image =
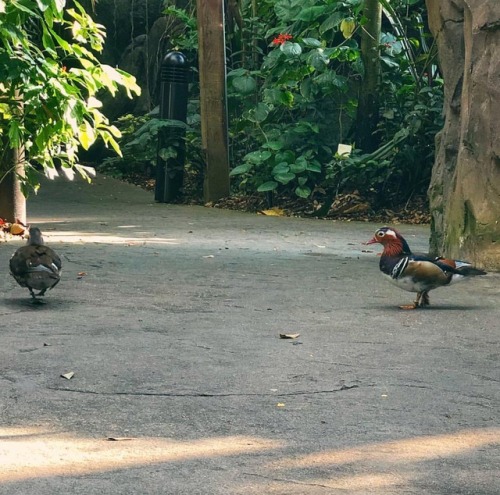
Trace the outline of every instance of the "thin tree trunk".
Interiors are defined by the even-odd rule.
[[[10,222],[20,221],[26,224],[26,200],[21,190],[21,183],[20,179],[24,174],[24,149],[12,149],[5,147],[0,159],[0,218]]]
[[[361,56],[364,67],[364,76],[360,91],[360,95],[358,103],[356,134],[356,147],[366,152],[371,152],[377,149],[379,145],[379,140],[374,133],[379,120],[379,106],[378,89],[380,77],[380,56],[379,49],[381,25],[382,7],[379,0],[365,0],[363,13],[368,21],[363,25],[361,33]]]

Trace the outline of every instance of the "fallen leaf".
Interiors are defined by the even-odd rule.
[[[279,334],[280,338],[283,339],[295,339],[299,337],[301,335],[298,333],[295,333],[291,334]]]
[[[203,258],[214,258],[214,255],[205,255],[207,256],[203,256]]]
[[[258,212],[266,216],[283,216],[285,215],[285,211],[283,209],[276,207],[272,207],[274,208],[264,210],[260,210],[262,211]]]
[[[13,235],[23,235],[26,229],[21,225],[18,223],[13,223],[10,227],[10,233]]]
[[[285,403],[278,403],[277,402],[276,407],[285,407]]]
[[[73,377],[75,373],[73,372],[67,372],[69,373],[61,374],[60,376],[68,380],[69,380]]]
[[[50,346],[52,345],[48,343],[43,343],[44,348],[45,347]]]
[[[126,441],[133,440],[133,438],[127,437],[109,437],[105,439],[108,441]]]

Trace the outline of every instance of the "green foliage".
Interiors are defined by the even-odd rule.
[[[158,155],[164,160],[168,158],[177,156],[180,143],[179,133],[175,130],[185,130],[190,129],[185,123],[175,120],[161,119],[148,116],[135,116],[128,114],[118,119],[116,124],[121,133],[120,141],[122,156],[106,158],[100,166],[100,170],[105,171],[114,176],[120,177],[136,173],[145,174],[156,166]],[[159,136],[163,131],[168,139],[164,139],[165,145],[162,149],[158,149]]]
[[[441,127],[442,82],[437,76],[434,45],[425,30],[425,0],[381,0],[384,11],[380,49],[382,72],[379,86],[381,106],[377,132],[381,143],[380,149],[368,154],[356,148],[354,127],[360,88],[365,71],[360,56],[360,35],[366,22],[362,12],[364,0],[261,0],[240,2],[242,19],[228,35],[228,87],[230,150],[233,167],[231,173],[234,189],[247,193],[275,193],[309,198],[355,190],[376,197],[380,203],[401,202],[427,189],[434,153],[434,136]],[[147,120],[136,121],[129,135],[125,123],[116,124],[124,135],[121,141],[125,159],[110,159],[105,163],[122,172],[155,166],[156,158],[157,123],[153,120],[140,130]],[[176,30],[172,34],[173,46],[194,54],[198,40],[192,1],[187,10],[169,7],[164,13],[180,21],[185,27],[183,32]],[[201,172],[203,167],[199,129],[191,124],[186,135],[187,167]],[[336,155],[339,143],[351,144],[355,148],[349,157]],[[174,142],[164,153],[176,153]],[[198,114],[196,108],[187,115]]]
[[[385,15],[380,45],[383,70],[380,91],[383,104],[379,129],[382,145],[371,159],[356,149],[350,159],[340,158],[335,154],[338,143],[352,143],[359,83],[364,73],[360,58],[359,33],[365,21],[361,11],[364,2],[358,0],[335,2],[324,0],[265,0],[256,6],[247,2],[244,14],[246,24],[240,36],[242,47],[231,58],[233,68],[228,74],[228,82],[233,159],[236,165],[231,174],[240,190],[265,192],[274,191],[308,197],[313,190],[340,191],[346,189],[357,189],[365,193],[376,193],[380,200],[407,199],[411,194],[425,192],[433,160],[434,136],[441,125],[442,84],[426,76],[437,69],[432,66],[434,51],[427,48],[423,19],[424,5],[422,0],[383,2]]]
[[[182,25],[184,29],[176,29],[172,27],[169,28],[169,39],[172,49],[181,51],[189,58],[195,58],[197,53],[198,41],[197,23],[195,16],[194,8],[186,10],[172,6],[168,6],[163,12],[163,14],[179,21]]]
[[[88,149],[99,138],[117,153],[121,153],[117,142],[120,132],[101,112],[100,91],[108,91],[115,95],[119,88],[124,88],[129,97],[140,92],[134,78],[125,72],[100,63],[95,55],[102,50],[105,37],[104,27],[93,21],[78,2],[72,1],[73,8],[68,8],[65,0],[0,0],[0,66],[3,72],[0,78],[0,140],[3,149],[24,147],[26,154],[24,192],[30,186],[37,189],[38,179],[34,166],[42,166],[49,177],[57,175],[56,164],[72,178],[75,169],[86,178],[93,170],[78,163],[78,148]],[[0,173],[0,181],[10,171],[3,169]]]
[[[187,179],[184,185],[185,196],[193,197],[201,195],[203,166],[203,159],[201,151],[200,124],[197,102],[191,102],[188,106],[189,119],[187,124],[177,120],[161,119],[150,115],[142,116],[126,115],[118,119],[116,125],[121,133],[120,144],[123,155],[106,158],[99,166],[99,170],[115,177],[129,179],[134,179],[138,177],[154,177],[158,156],[165,161],[170,158],[179,158],[182,152]],[[160,133],[163,147],[158,149]]]

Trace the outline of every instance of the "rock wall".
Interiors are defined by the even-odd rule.
[[[429,193],[432,214],[431,237],[431,250],[450,256],[471,260],[479,266],[494,270],[500,270],[500,0],[426,0],[429,17],[429,26],[437,42],[440,66],[445,80],[445,125],[436,138],[436,157]]]

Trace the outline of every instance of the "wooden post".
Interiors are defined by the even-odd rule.
[[[202,145],[204,150],[206,161],[206,170],[204,184],[204,195],[205,201],[214,201],[229,195],[230,189],[227,120],[226,87],[226,55],[224,24],[224,0],[197,0],[197,14],[199,45],[199,68]]]

